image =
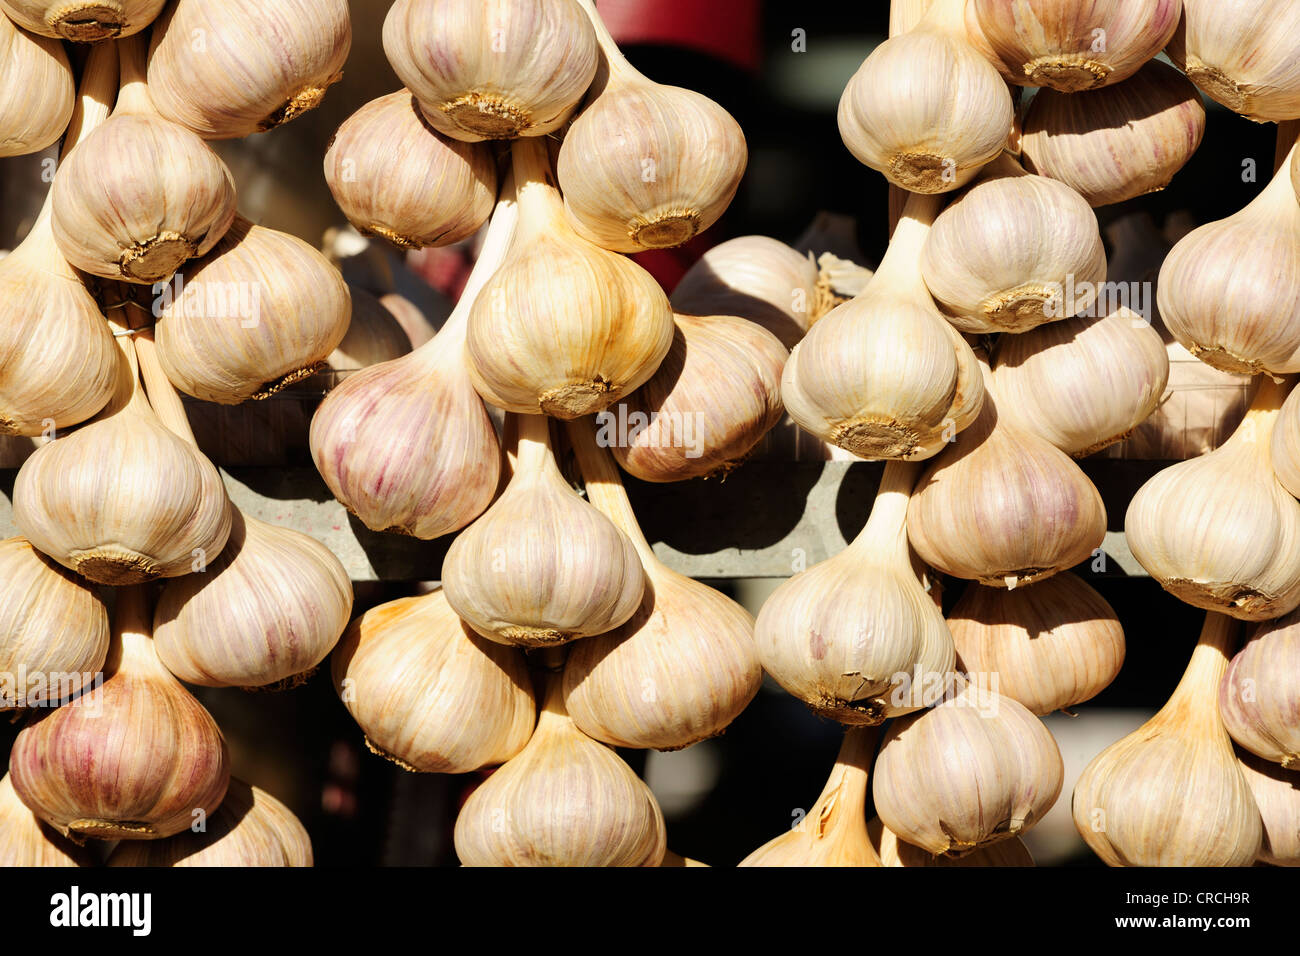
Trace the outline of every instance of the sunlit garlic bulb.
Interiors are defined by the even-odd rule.
[[[1239,745],[1254,754],[1287,769],[1300,771],[1300,723],[1295,719],[1300,707],[1300,691],[1294,678],[1300,663],[1300,613],[1292,612],[1284,617],[1260,624],[1242,649],[1232,658],[1219,689],[1219,710],[1227,731]]]
[[[74,109],[75,89],[72,72],[65,50],[59,42],[48,38],[33,36],[18,29],[8,17],[0,13],[0,157],[24,155],[42,150],[56,142],[68,126]]]
[[[0,777],[0,867],[75,867],[89,865],[87,854],[41,821],[16,795],[10,776]]]
[[[147,28],[159,15],[168,0],[0,0],[0,10],[19,26],[39,35],[83,43],[96,43],[135,34]]]
[[[885,867],[1023,867],[1034,866],[1033,858],[1023,840],[1019,837],[1001,840],[957,858],[945,854],[935,855],[926,850],[903,841],[876,818],[872,818],[866,825],[873,846]]]
[[[1260,813],[1264,834],[1257,860],[1271,865],[1294,867],[1300,866],[1300,768],[1288,770],[1252,754],[1238,751],[1239,767]]]

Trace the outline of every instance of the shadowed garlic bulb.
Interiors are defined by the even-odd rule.
[[[1300,504],[1276,481],[1270,459],[1270,438],[1287,388],[1264,377],[1250,410],[1227,443],[1207,454],[1172,466],[1151,477],[1132,498],[1125,521],[1126,537],[1136,559],[1169,592],[1189,604],[1244,620],[1268,620],[1284,615],[1300,605]]]
[[[497,194],[496,160],[489,148],[448,138],[431,128],[409,90],[403,89],[366,103],[337,130],[327,149],[324,161],[325,176],[336,203],[362,235],[378,236],[403,249],[447,246],[472,236],[487,221]]]
[[[1251,792],[1260,814],[1264,832],[1261,847],[1257,860],[1271,865],[1293,867],[1300,866],[1300,769],[1286,770],[1275,764],[1254,755],[1238,751],[1239,768]]]
[[[884,865],[872,845],[865,817],[869,770],[879,733],[869,728],[853,727],[846,730],[832,773],[816,803],[789,831],[773,839],[748,855],[738,866],[744,867],[775,866],[798,867],[878,867]]]
[[[389,9],[383,27],[383,50],[400,80],[415,95],[431,125],[446,135],[466,142],[543,136],[558,129],[582,100],[597,71],[600,51],[591,24],[574,0],[399,0]]]
[[[866,825],[873,846],[885,867],[1034,867],[1033,858],[1024,842],[1018,837],[998,841],[958,858],[942,855],[936,855],[901,840],[877,818],[872,818]]]
[[[0,542],[0,676],[0,712],[19,707],[50,706],[52,702],[69,699],[94,682],[93,675],[101,670],[109,647],[110,630],[106,608],[97,590],[32,547],[24,538],[15,537]],[[60,678],[57,686],[50,686],[56,675]],[[27,675],[19,686],[19,675]]]
[[[938,199],[926,196],[911,197],[878,270],[862,294],[826,313],[795,348],[783,372],[782,397],[787,410],[801,428],[864,459],[920,460],[934,456],[959,432],[975,420],[983,399],[983,387],[975,357],[969,346],[939,313],[921,277],[919,258],[937,211]]]
[[[883,174],[895,185],[912,192],[939,193],[960,188],[1001,151],[1012,126],[1014,104],[998,71],[967,41],[962,0],[937,0],[913,30],[885,41],[870,54],[847,84],[838,106],[838,127],[846,146],[859,161]]]
[[[472,632],[452,610],[441,589],[428,594],[388,602],[363,613],[347,628],[331,658],[333,682],[345,706],[364,732],[368,748],[412,772],[463,773],[504,762],[520,752],[533,730],[536,712],[532,686],[524,657],[519,650],[494,643]]]
[[[877,760],[873,791],[874,803],[882,824],[906,841],[931,853],[960,857],[1023,833],[1040,821],[1055,802],[1062,787],[1063,765],[1055,740],[1045,725],[1019,703],[971,683],[960,683],[942,702],[927,710],[898,719],[890,725]]]
[[[759,613],[754,635],[764,668],[782,687],[818,714],[846,724],[873,724],[926,706],[925,687],[935,677],[947,677],[954,667],[954,643],[941,614],[914,572],[907,540],[906,517],[909,498],[920,466],[891,462],[886,465],[867,525],[842,553],[790,578],[773,592]]]
[[[330,85],[339,80],[351,46],[351,25],[347,0],[176,0],[159,19],[151,34],[148,74],[151,95],[160,114],[208,139],[237,138],[272,129],[318,106]]]
[[[663,816],[652,792],[612,749],[591,739],[576,727],[564,709],[560,676],[552,673],[535,733],[521,752],[494,773],[469,796],[456,821],[454,836],[456,853],[464,866],[659,866],[665,853],[666,835]]]
[[[18,25],[39,35],[84,43],[96,43],[134,34],[146,29],[158,16],[168,0],[0,0],[0,10]]]
[[[75,104],[75,85],[66,52],[59,42],[43,37],[33,36],[18,29],[8,17],[0,13],[0,157],[24,155],[40,151],[56,142],[69,125]]]
[[[1300,662],[1300,612],[1293,612],[1284,617],[1260,624],[1245,645],[1231,660],[1219,689],[1219,710],[1227,730],[1237,744],[1254,754],[1287,769],[1300,771],[1300,690],[1295,679]]]
[[[1249,866],[1261,847],[1262,827],[1260,815],[1218,714],[1215,693],[1235,642],[1237,624],[1223,614],[1209,613],[1184,676],[1166,705],[1139,729],[1104,750],[1084,770],[1073,791],[1073,815],[1076,828],[1093,851],[1109,866]]]
[[[14,790],[10,776],[0,777],[0,867],[77,867],[89,864],[86,853],[48,827],[20,800]]]
[[[575,493],[561,474],[553,456],[547,416],[519,416],[514,473],[502,496],[451,544],[443,563],[442,579],[448,602],[473,629],[491,640],[529,647],[551,646],[609,631],[628,621],[640,605],[646,579],[634,544],[607,518]]]
[[[655,83],[640,73],[623,56],[597,13],[594,0],[576,0],[590,18],[604,56],[604,66],[591,90],[587,104],[566,131],[557,161],[557,176],[570,223],[579,235],[609,250],[628,253],[679,246],[715,223],[733,199],[747,165],[747,148],[743,132],[729,113],[711,99],[691,90]]]
[[[476,390],[492,405],[519,414],[544,414],[568,420],[599,412],[648,380],[670,349],[674,327],[667,297],[650,274],[627,258],[594,245],[576,235],[566,223],[544,142],[527,138],[511,145],[519,202],[519,224],[501,267],[488,281],[469,312],[465,355]]]
[[[399,358],[410,353],[412,349],[411,339],[394,314],[372,294],[357,286],[349,284],[351,310],[348,332],[327,359],[329,368],[335,371],[351,371]]]

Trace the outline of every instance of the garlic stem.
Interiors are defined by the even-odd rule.
[[[641,530],[611,453],[597,444],[593,417],[568,421],[568,432],[586,488],[588,501],[613,522],[632,542],[647,569],[660,564]]]
[[[1241,422],[1225,444],[1238,443],[1253,446],[1257,454],[1265,457],[1271,470],[1270,439],[1284,402],[1297,380],[1295,375],[1275,378],[1265,373],[1259,376],[1259,385],[1251,404]]]
[[[105,419],[128,408],[143,414],[151,414],[152,410],[144,394],[139,374],[139,366],[123,305],[109,310],[106,318],[124,362],[119,369],[118,384],[113,396],[95,420]]]
[[[148,93],[146,71],[147,33],[137,33],[115,42],[118,49],[120,76],[120,85],[113,114],[133,113],[157,116]]]
[[[1238,648],[1238,624],[1232,617],[1216,612],[1207,612],[1198,641],[1185,672],[1161,713],[1176,711],[1182,724],[1189,723],[1196,719],[1209,720],[1226,736],[1216,703],[1218,689],[1229,662]]]
[[[153,326],[144,324],[142,319],[133,325],[134,354],[137,360],[144,386],[144,392],[150,406],[164,426],[194,447],[198,445],[178,391],[165,374],[157,353]],[[118,287],[126,294],[129,286],[122,284]]]
[[[832,771],[823,790],[814,805],[815,816],[811,824],[816,828],[814,838],[821,838],[840,810],[864,814],[869,781],[869,771],[880,734],[880,725],[868,726],[854,726],[847,728]]]
[[[934,0],[929,9],[918,23],[915,29],[919,30],[930,29],[966,40],[965,8],[966,0]]]
[[[516,420],[515,473],[533,474],[542,471],[553,455],[550,432],[550,418],[545,415],[520,414],[511,416]]]
[[[602,68],[599,68],[593,86],[593,92],[601,92],[607,85],[610,78],[625,80],[644,77],[626,58],[613,38],[596,8],[595,0],[575,0],[587,15],[593,26],[603,57]],[[608,76],[602,75],[602,70],[607,70]]]
[[[920,266],[921,255],[926,239],[943,203],[942,194],[909,193],[885,254],[868,288],[873,288],[876,281],[883,277],[914,292],[923,293],[928,301],[929,294],[925,287]]]
[[[546,674],[541,709],[535,734],[541,733],[544,728],[554,727],[571,720],[564,703],[562,654],[560,654],[560,664]],[[553,656],[548,656],[548,661],[553,662],[557,659]],[[562,648],[547,648],[551,650],[562,651]]]
[[[132,670],[137,673],[144,671],[166,674],[168,678],[174,680],[161,664],[152,645],[152,623],[153,611],[146,584],[137,584],[116,589],[116,602],[113,619],[113,635],[115,639],[110,648],[105,665],[106,676],[111,676],[119,671],[126,661],[130,661]]]
[[[891,561],[904,562],[908,560],[907,549],[906,518],[911,495],[921,472],[921,463],[891,460],[886,462],[868,521],[861,531],[849,545],[849,549],[865,557],[888,557]]]
[[[550,232],[552,219],[564,217],[563,207],[545,139],[541,137],[524,137],[514,141],[511,146],[512,166],[518,193],[521,241],[527,241],[527,237]]]

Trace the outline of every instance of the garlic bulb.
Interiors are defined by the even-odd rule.
[[[1037,581],[1087,560],[1102,543],[1107,527],[1106,511],[1098,491],[1074,462],[1044,439],[1001,418],[1001,402],[993,395],[988,366],[981,360],[987,391],[978,421],[930,463],[911,499],[908,514],[908,536],[919,557],[937,571],[992,586],[1012,588]]]
[[[906,517],[909,498],[920,466],[891,462],[886,465],[868,523],[842,553],[783,582],[766,601],[758,615],[755,636],[764,669],[787,691],[807,704],[815,713],[849,724],[873,724],[929,705],[924,689],[953,672],[954,656],[953,640],[936,605],[917,578],[907,543]]]
[[[1186,603],[1244,620],[1268,620],[1282,616],[1300,605],[1300,505],[1275,479],[1270,460],[1270,439],[1286,389],[1265,377],[1247,416],[1225,445],[1205,455],[1173,465],[1150,478],[1131,499],[1125,522],[1127,540],[1135,558],[1165,589]]]
[[[442,581],[449,605],[478,633],[497,642],[533,647],[554,645],[613,630],[635,614],[645,589],[645,576],[634,545],[613,523],[574,492],[559,471],[551,449],[548,417],[520,416],[518,422],[519,441],[513,476],[499,499],[451,544],[443,563]]]
[[[229,756],[221,732],[207,711],[163,668],[155,653],[149,633],[150,610],[143,586],[118,592],[112,644],[102,686],[71,704],[41,713],[19,732],[10,757],[10,773],[17,796],[40,817],[64,834],[80,839],[159,839],[177,834],[216,812],[229,782]]]
[[[502,266],[483,288],[469,314],[465,354],[476,390],[491,404],[512,412],[572,419],[601,411],[650,378],[671,347],[674,325],[667,297],[647,271],[626,258],[595,246],[573,233],[565,221],[543,141],[528,139],[514,142],[512,152],[519,199],[519,224]]]
[[[1072,457],[1083,458],[1126,438],[1155,411],[1164,395],[1169,375],[1168,356],[1159,334],[1146,319],[1122,304],[1110,312],[1096,317],[1082,316],[1042,326],[1022,335],[1006,337],[999,342],[993,379],[1007,423],[1038,434]]]
[[[644,598],[632,618],[612,631],[576,642],[570,649],[562,677],[565,708],[581,732],[613,746],[675,750],[722,733],[757,694],[763,676],[753,634],[754,620],[738,604],[713,589],[670,570],[657,559],[639,527],[614,462],[598,442],[589,422],[574,422],[568,428],[585,481],[588,498],[631,540],[646,571]]]
[[[103,600],[95,589],[33,548],[25,539],[18,537],[0,541],[0,711],[14,708],[48,706],[71,698],[94,682],[93,675],[101,670],[109,647],[109,622]]]
[[[946,618],[958,655],[958,670],[996,693],[1017,701],[1039,717],[1087,701],[1105,689],[1117,677],[1125,657],[1124,631],[1112,607],[1095,589],[1073,573],[1062,572],[1038,583],[1010,591],[970,584]]]
[[[558,129],[580,102],[596,74],[600,52],[591,24],[576,3],[567,0],[400,0],[390,8],[383,25],[383,46],[392,69],[417,98],[430,124],[442,134],[467,142],[520,137],[541,137]]]
[[[522,750],[534,728],[535,704],[527,667],[521,652],[489,641],[473,633],[453,612],[442,589],[428,594],[391,601],[366,611],[349,625],[331,659],[334,685],[346,707],[365,733],[368,748],[408,770],[420,772],[463,773],[504,762]]]
[[[583,109],[566,131],[555,167],[570,224],[579,235],[609,250],[628,253],[678,246],[715,224],[737,192],[747,164],[747,147],[742,130],[726,110],[711,99],[691,90],[655,83],[637,71],[620,52],[596,10],[594,0],[577,0],[592,22],[604,56],[604,67]]]
[[[40,448],[24,463],[14,483],[14,522],[35,548],[94,582],[119,586],[187,574],[217,557],[226,543],[233,519],[219,471],[193,447],[164,427],[146,401],[138,377],[138,366],[130,338],[123,334],[118,392],[106,413],[93,423]]]
[[[1285,165],[1250,205],[1226,219],[1200,226],[1177,243],[1166,259],[1159,275],[1158,302],[1162,319],[1171,333],[1196,357],[1217,369],[1234,373],[1279,375],[1300,370],[1300,208]]]
[[[0,867],[76,867],[88,864],[85,853],[42,823],[18,797],[14,790],[10,776],[0,777]]]
[[[399,358],[412,352],[411,339],[394,314],[387,309],[378,298],[358,286],[348,285],[351,310],[348,331],[327,360],[330,369],[337,371],[351,371]]]
[[[209,139],[237,138],[272,129],[318,106],[330,85],[339,80],[351,46],[351,24],[346,0],[176,0],[161,16],[151,32],[148,72],[150,92],[160,115]]]
[[[1018,837],[998,841],[955,859],[946,855],[933,855],[927,851],[901,840],[876,817],[867,822],[867,829],[873,846],[885,867],[1034,867],[1033,858],[1024,842]]]
[[[650,790],[614,751],[584,735],[565,712],[559,675],[551,675],[537,729],[525,748],[479,786],[463,805],[455,825],[454,844],[463,866],[658,866],[665,854],[666,836],[663,815]]]
[[[1215,693],[1235,641],[1236,623],[1221,614],[1209,613],[1188,667],[1170,699],[1156,715],[1131,734],[1107,748],[1086,767],[1073,790],[1073,814],[1076,827],[1091,849],[1109,866],[1249,866],[1261,847],[1262,829],[1260,815],[1217,712]]]
[[[690,858],[680,856],[680,855],[668,850],[659,866],[662,868],[684,867],[708,867],[709,864]]]
[[[849,81],[839,103],[838,124],[844,143],[859,161],[885,175],[891,183],[912,192],[939,193],[960,188],[1001,151],[1013,124],[1013,103],[999,72],[966,40],[962,0],[936,0],[915,29],[879,44]]]
[[[1286,770],[1271,762],[1251,754],[1238,752],[1239,768],[1251,792],[1260,815],[1263,828],[1263,838],[1257,860],[1276,866],[1300,867],[1300,769]]]
[[[742,236],[722,243],[705,252],[678,282],[669,301],[678,312],[699,315],[735,315],[751,320],[774,334],[786,348],[793,348],[818,316],[814,313],[817,301],[818,269],[811,257],[803,256],[782,242],[763,236]]]
[[[1284,617],[1261,624],[1243,647],[1231,660],[1219,690],[1220,714],[1228,732],[1241,747],[1286,769],[1300,770],[1300,724],[1295,717],[1300,710],[1300,689],[1296,685],[1295,676],[1300,659],[1300,613],[1293,611]]]
[[[1091,92],[1073,94],[1040,89],[1028,106],[1020,142],[1026,169],[1069,185],[1094,207],[1108,205],[1163,189],[1194,154],[1204,135],[1206,116],[1197,90],[1184,76],[1166,64],[1152,60],[1126,81]]]
[[[1005,153],[984,169],[976,183],[962,193],[936,218],[921,253],[921,270],[926,285],[954,326],[967,333],[1024,332],[1042,324],[1087,311],[1096,299],[1098,285],[1106,279],[1106,257],[1095,214],[1085,201],[1069,187],[1045,177],[1027,174]]]
[[[492,217],[479,257],[453,312],[436,336],[409,354],[353,373],[327,395],[311,421],[310,444],[314,463],[333,495],[371,530],[398,532],[430,540],[463,527],[483,512],[495,496],[500,477],[501,454],[496,431],[464,365],[463,352],[468,313],[488,279],[499,266],[515,226],[517,211],[512,186],[507,185]]]
[[[1300,10],[1292,3],[1277,4],[1268,0],[1241,0],[1227,5],[1217,0],[1183,0],[1182,19],[1168,46],[1168,56],[1207,96],[1256,122],[1281,121],[1300,117]]]
[[[197,398],[226,405],[264,398],[319,371],[346,333],[350,316],[349,292],[339,273],[319,252],[297,237],[255,225],[239,216],[220,241],[191,267],[177,274],[176,285],[164,287],[161,302],[156,304],[156,337],[160,357],[169,378],[177,388]]]
[[[135,34],[147,28],[160,14],[167,0],[0,0],[0,11],[20,27],[42,36],[86,43],[94,43]]]
[[[67,155],[53,186],[53,231],[61,252],[75,267],[97,276],[145,284],[169,279],[185,260],[208,253],[235,220],[236,204],[234,180],[224,162],[194,133],[156,115],[144,79],[145,38],[138,36],[120,42],[122,89],[112,116]]]
[[[862,458],[916,460],[932,457],[976,418],[983,400],[983,386],[972,350],[938,312],[922,278],[918,261],[939,204],[934,197],[912,196],[877,272],[863,293],[822,317],[794,350],[783,372],[782,397],[789,413],[801,428]]]
[[[497,170],[494,156],[486,146],[467,143],[444,136],[430,126],[409,90],[402,89],[367,103],[337,130],[326,151],[324,165],[326,180],[338,206],[363,235],[378,236],[405,250],[449,245],[470,237],[487,221],[497,195]]]
[[[774,335],[748,319],[722,315],[699,316],[676,314],[676,331],[670,351],[650,380],[617,405],[598,416],[598,428],[614,437],[608,443],[622,468],[644,481],[668,482],[725,473],[738,464],[785,415],[781,399],[781,375],[789,353]]]
[[[265,523],[232,508],[233,526],[225,550],[202,571],[168,582],[159,599],[154,618],[155,645],[160,659],[173,674],[192,685],[241,687],[294,686],[312,673],[338,641],[349,620],[354,596],[347,573],[332,552],[307,534]]]
[[[183,832],[166,840],[145,842],[125,841],[117,847],[107,862],[108,867],[310,867],[313,863],[311,841],[303,825],[285,805],[264,791],[232,777],[225,797],[203,832]]]
[[[1045,815],[1059,796],[1063,778],[1063,762],[1052,734],[1043,723],[1019,703],[971,683],[961,683],[939,705],[899,719],[889,726],[877,761],[873,791],[874,803],[882,824],[904,840],[931,853],[959,857],[1027,831]]]
[[[73,76],[66,52],[59,42],[23,32],[6,16],[0,14],[0,157],[18,156],[40,151],[56,142],[68,126],[74,109],[75,91]]]
[[[879,867],[883,865],[868,835],[865,813],[870,763],[877,743],[878,734],[869,728],[855,727],[846,730],[832,773],[816,803],[789,831],[773,839],[747,856],[739,865],[743,867],[768,866]]]
[[[1181,0],[1103,0],[1085,5],[1066,0],[1028,0],[1013,6],[998,0],[975,0],[968,7],[967,17],[976,20],[1005,77],[1018,85],[1047,87],[1068,93],[1098,88],[1125,80],[1161,51],[1178,26]]]
[[[1273,468],[1279,483],[1293,496],[1300,497],[1300,392],[1293,388],[1283,403],[1270,440],[1270,451]]]

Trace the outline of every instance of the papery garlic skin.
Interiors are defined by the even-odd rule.
[[[1293,388],[1283,403],[1270,440],[1270,453],[1273,469],[1279,483],[1293,496],[1300,498],[1300,392]]]
[[[417,97],[430,124],[441,133],[466,142],[543,136],[559,128],[579,104],[595,76],[599,62],[599,49],[593,28],[580,7],[571,0],[399,0],[390,9],[383,24],[383,50],[400,80]]]
[[[528,741],[536,719],[535,701],[526,663],[520,650],[486,640],[465,627],[440,590],[418,597],[398,599],[370,609],[354,620],[342,637],[331,659],[333,681],[341,699],[365,734],[369,748],[412,772],[462,773],[502,763],[517,754]]]
[[[0,777],[0,867],[77,867],[90,864],[83,852],[42,823],[18,797],[14,790],[10,776]]]
[[[362,235],[378,236],[403,249],[447,246],[475,234],[491,214],[497,193],[496,161],[488,148],[443,136],[428,124],[410,91],[402,89],[365,104],[338,129],[325,152],[324,165],[326,179],[337,204]]]
[[[1220,716],[1228,732],[1236,743],[1250,752],[1286,769],[1300,771],[1300,688],[1296,687],[1295,675],[1300,667],[1300,613],[1294,611],[1284,617],[1260,624],[1243,647],[1231,660],[1218,690]]]
[[[110,633],[107,611],[97,590],[32,547],[24,538],[18,537],[0,541],[0,673],[9,679],[0,679],[0,712],[14,708],[44,706],[73,697],[86,686],[94,686],[94,674],[102,669],[109,646]],[[26,687],[15,686],[18,674],[27,674]],[[29,694],[34,679],[41,682],[36,694]],[[49,685],[56,675],[60,680],[58,688]]]
[[[330,85],[339,80],[351,46],[351,23],[346,0],[178,0],[161,15],[151,34],[148,77],[153,102],[164,117],[190,129],[206,139],[238,138],[275,128],[318,106]]]
[[[890,725],[876,763],[873,797],[881,822],[901,838],[934,854],[959,857],[1025,832],[1043,818],[1059,796],[1063,779],[1063,763],[1055,741],[1047,727],[1021,704],[968,682],[933,708],[900,718]],[[947,786],[935,787],[936,780],[949,781]]]
[[[1001,840],[957,858],[946,855],[935,855],[900,839],[876,817],[867,822],[867,829],[873,846],[885,867],[1030,867],[1035,865],[1030,851],[1020,837]]]
[[[22,32],[7,17],[0,13],[0,77],[0,157],[24,155],[40,151],[56,142],[68,126],[74,110],[75,90],[72,71],[64,48],[57,41]]]
[[[1257,861],[1275,866],[1300,867],[1300,768],[1288,770],[1255,755],[1238,751],[1239,768],[1250,790],[1260,814],[1264,832]]]
[[[18,25],[39,35],[84,43],[95,43],[132,35],[146,29],[159,15],[168,0],[0,0],[0,10]]]
[[[349,284],[351,315],[347,333],[327,359],[329,368],[335,371],[352,371],[399,358],[412,352],[411,339],[394,314],[385,307],[377,297],[357,286]]]

